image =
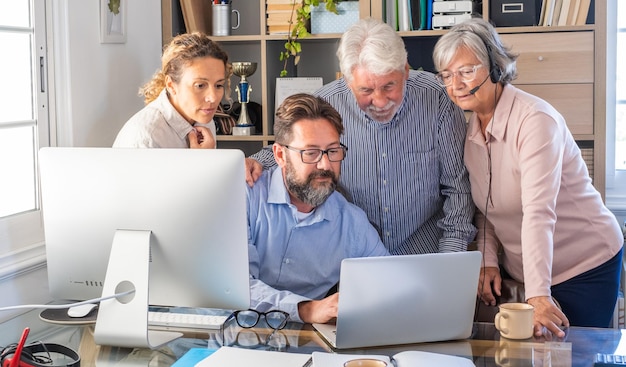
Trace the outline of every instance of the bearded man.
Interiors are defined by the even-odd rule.
[[[307,94],[296,94],[285,99],[277,111],[274,125],[275,141],[272,148],[277,167],[264,171],[254,186],[248,188],[248,234],[251,286],[251,308],[261,312],[281,310],[289,313],[291,321],[310,323],[325,323],[337,316],[338,293],[326,296],[339,279],[341,261],[346,258],[389,255],[377,232],[361,209],[350,203],[335,189],[339,180],[341,164],[349,149],[339,142],[343,129],[341,116],[333,107],[321,98]]]

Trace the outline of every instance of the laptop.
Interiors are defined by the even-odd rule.
[[[335,324],[312,324],[333,348],[340,349],[466,339],[472,332],[478,280],[482,255],[477,251],[344,259],[341,266],[339,289],[338,317]]]

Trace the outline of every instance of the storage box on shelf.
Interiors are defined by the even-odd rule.
[[[359,17],[359,3],[356,1],[344,1],[337,4],[337,14],[326,11],[324,3],[312,8],[311,11],[311,34],[336,33],[343,33],[351,25],[358,21]]]
[[[536,0],[491,0],[491,6],[490,19],[496,27],[527,26],[535,26],[539,24],[541,9],[541,3],[537,4]],[[536,4],[540,6],[537,9]]]
[[[446,0],[442,1],[437,1],[432,3],[432,14],[427,14],[427,16],[432,16],[432,29],[437,30],[446,29],[473,17],[474,16],[480,16],[478,5],[475,1],[469,0]]]

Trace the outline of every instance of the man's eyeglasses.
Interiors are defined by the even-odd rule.
[[[453,83],[453,79],[455,75],[458,75],[463,82],[466,83],[473,81],[476,77],[476,71],[480,68],[484,66],[480,64],[478,65],[463,67],[459,68],[456,72],[448,71],[442,71],[436,74],[436,78],[441,85],[447,87]]]
[[[227,319],[230,319],[234,317],[238,325],[243,328],[251,328],[257,325],[262,316],[264,317],[267,325],[274,330],[279,330],[285,327],[289,319],[289,314],[286,312],[278,310],[273,310],[266,312],[260,312],[252,309],[246,310],[236,311]]]
[[[229,335],[229,339],[234,341],[223,345],[225,345],[250,349],[262,349],[270,351],[285,351],[290,348],[290,344],[288,338],[282,331],[274,330],[266,335],[261,334],[254,329],[241,329],[233,336]]]
[[[326,150],[318,149],[299,149],[285,145],[280,144],[284,147],[290,150],[300,153],[301,159],[303,163],[308,164],[314,164],[320,162],[325,153],[328,157],[329,161],[334,162],[338,162],[344,160],[346,156],[348,148],[342,144],[338,147],[330,148]]]

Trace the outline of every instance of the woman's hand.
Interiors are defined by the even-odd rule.
[[[547,296],[539,296],[528,299],[526,302],[534,307],[534,332],[535,336],[541,336],[543,333],[543,327],[544,327],[553,334],[560,338],[564,337],[565,333],[562,329],[562,327],[569,327],[569,321],[563,312],[556,305],[551,297]]]
[[[501,284],[502,280],[501,278],[499,269],[496,267],[483,267],[480,271],[479,281],[478,286],[478,295],[483,302],[487,305],[496,306],[496,295],[499,296],[501,295]]]
[[[188,135],[189,142],[190,148],[199,149],[212,149],[216,147],[216,144],[214,136],[208,128],[201,126],[196,126]]]

